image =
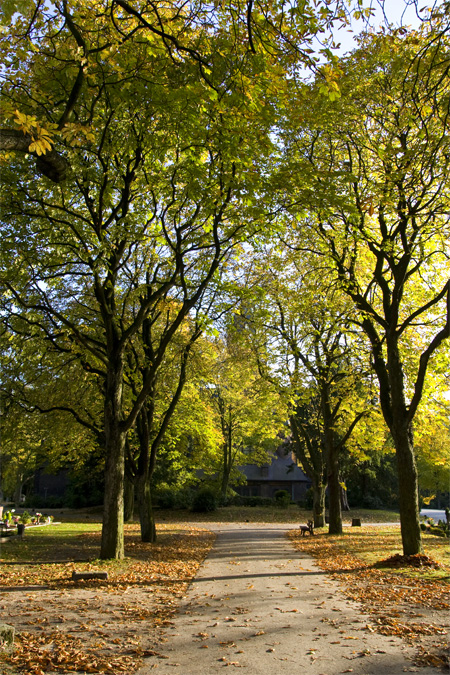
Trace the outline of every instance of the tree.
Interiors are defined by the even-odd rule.
[[[88,123],[72,125],[65,144],[73,173],[59,188],[37,181],[32,169],[28,175],[23,169],[17,184],[17,167],[12,159],[3,173],[4,181],[14,187],[3,195],[2,214],[4,239],[2,271],[4,316],[13,315],[26,326],[27,313],[33,313],[33,322],[54,348],[73,355],[93,378],[99,378],[104,403],[105,471],[105,500],[101,557],[123,556],[123,504],[124,450],[126,437],[136,422],[173,338],[201,299],[206,288],[240,236],[248,236],[252,227],[259,227],[257,208],[245,220],[239,193],[245,183],[249,199],[260,180],[255,170],[262,152],[256,149],[261,127],[253,134],[244,134],[248,118],[218,110],[214,95],[198,106],[199,95],[205,94],[203,84],[191,76],[192,88],[185,87],[191,73],[191,65],[172,67],[171,62],[155,53],[151,42],[130,39],[120,52],[100,49],[90,57],[90,74],[77,98],[77,116]],[[45,38],[52,46],[49,56],[39,50],[30,64],[28,87],[36,87],[41,106],[50,116],[49,98],[58,97],[70,75],[70,68],[60,73],[53,50],[60,54],[75,47],[83,26],[93,45],[106,39],[81,11],[73,18],[63,9],[65,31]],[[128,346],[168,299],[176,300],[178,309],[172,313],[151,361],[146,364],[145,380],[130,410],[124,408],[124,375]],[[20,89],[13,78],[5,91],[10,106],[29,107],[33,104],[26,87]],[[49,25],[58,24],[56,16]]]
[[[266,378],[276,385],[279,392],[289,403],[289,419],[296,456],[312,483],[315,527],[323,527],[325,512],[325,489],[328,484],[330,513],[330,534],[342,534],[341,500],[342,486],[341,459],[360,421],[371,412],[373,397],[365,354],[360,337],[350,329],[349,308],[344,297],[333,288],[329,275],[321,270],[313,255],[300,255],[289,247],[272,246],[253,261],[252,280],[254,291],[253,299],[246,295],[244,313],[251,326],[250,339],[258,356],[260,369]]]
[[[431,34],[425,30],[402,36],[396,33],[366,37],[360,49],[340,64],[342,99],[329,103],[312,87],[308,93],[313,106],[302,109],[302,128],[291,129],[286,136],[286,147],[289,169],[307,167],[308,190],[317,190],[308,207],[310,225],[321,234],[323,246],[317,249],[321,256],[327,256],[342,289],[353,302],[355,310],[354,321],[365,333],[371,349],[373,366],[378,380],[381,409],[395,446],[398,465],[400,510],[403,550],[407,556],[422,551],[418,513],[417,472],[414,451],[413,424],[422,396],[427,368],[450,332],[450,287],[448,279],[449,197],[447,179],[449,162],[447,134],[448,128],[448,46],[438,41],[439,56],[427,51],[418,63],[415,57]],[[298,218],[304,237],[307,229],[304,219]],[[305,186],[299,185],[298,196]],[[418,96],[418,82],[422,93]]]
[[[221,448],[219,454],[219,461],[213,469],[219,477],[219,489],[221,500],[226,501],[229,488],[243,477],[239,467],[249,464],[262,464],[268,462],[268,452],[280,444],[279,434],[283,426],[283,410],[273,387],[259,375],[256,363],[249,349],[240,340],[239,329],[229,325],[226,339],[217,338],[214,345],[215,354],[204,382],[203,392],[215,412],[216,422],[221,434]]]
[[[29,334],[31,323],[27,326],[26,335],[20,332],[21,324],[15,325],[14,317],[3,318],[3,331],[0,342],[0,354],[1,372],[0,393],[2,404],[2,472],[9,494],[15,493],[15,501],[19,506],[23,481],[31,481],[36,469],[43,466],[54,471],[70,466],[77,471],[90,454],[103,454],[104,440],[101,429],[101,411],[97,405],[99,391],[77,362],[53,350],[47,342]],[[15,487],[10,483],[15,475]]]
[[[137,442],[133,447],[129,441],[126,447],[126,471],[132,483],[136,489],[141,527],[142,541],[156,541],[156,529],[153,514],[151,494],[151,484],[158,451],[169,428],[186,383],[188,364],[192,350],[202,331],[201,323],[188,317],[184,320],[168,345],[164,347],[167,331],[181,310],[178,300],[172,302],[169,298],[152,306],[142,325],[141,331],[136,342],[131,344],[127,354],[127,375],[126,380],[131,393],[131,407],[135,404],[146,382],[151,380],[148,393],[137,417],[135,432]],[[157,355],[164,348],[164,359],[158,369],[151,369]]]

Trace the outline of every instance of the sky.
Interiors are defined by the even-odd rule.
[[[437,0],[426,3],[426,0],[364,0],[364,8],[373,8],[374,14],[370,21],[371,26],[376,29],[383,25],[389,23],[396,27],[406,26],[417,27],[420,23],[420,17],[424,19],[429,8],[437,7],[443,4],[443,0]],[[337,53],[342,55],[352,50],[357,46],[354,40],[355,35],[368,28],[363,20],[353,20],[351,29],[343,29],[336,32],[336,42],[340,42],[341,46]]]

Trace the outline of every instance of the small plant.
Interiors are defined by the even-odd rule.
[[[214,492],[211,488],[206,487],[199,490],[194,497],[192,508],[193,512],[208,512],[215,511],[217,507],[217,501],[216,496]]]
[[[28,511],[24,511],[20,519],[23,524],[27,524],[31,522],[31,517]]]
[[[285,490],[279,490],[275,492],[274,496],[276,505],[282,508],[288,508],[291,502],[291,497],[289,493]]]
[[[6,511],[3,517],[4,522],[9,526],[12,524],[13,518],[14,509],[13,509]]]

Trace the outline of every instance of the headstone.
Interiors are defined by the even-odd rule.
[[[352,526],[356,526],[360,527],[361,525],[361,519],[359,518],[353,518],[352,521]]]
[[[96,579],[104,580],[108,580],[108,572],[104,571],[105,572],[80,572],[72,571],[72,581],[80,581]]]
[[[0,624],[0,651],[5,651],[7,652],[12,651],[14,644],[14,638],[15,630],[13,626],[6,624]]]

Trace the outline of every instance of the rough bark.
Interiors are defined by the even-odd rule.
[[[339,476],[339,461],[338,452],[332,442],[328,450],[328,489],[329,511],[329,534],[338,535],[343,534],[342,522],[341,499],[341,488]]]
[[[141,534],[141,540],[144,542],[154,543],[156,540],[156,528],[151,498],[150,478],[145,474],[138,477],[137,484],[137,496]]]
[[[398,472],[400,522],[404,555],[415,555],[423,552],[419,516],[418,483],[417,469],[414,452],[413,429],[405,397],[404,376],[398,346],[396,334],[387,336],[387,351],[388,373],[390,389],[390,404],[391,421],[390,428],[396,452]]]
[[[319,480],[312,478],[313,502],[313,513],[314,527],[317,528],[324,527],[325,523],[325,486],[322,480]]]
[[[100,554],[101,559],[122,559],[124,555],[124,537],[123,518],[124,512],[123,503],[124,481],[124,436],[117,431],[112,434],[110,429],[106,450],[105,483],[104,506],[102,529],[101,549]]]
[[[61,155],[53,149],[42,155],[38,156],[35,152],[30,152],[28,148],[33,141],[31,136],[15,129],[0,129],[0,151],[8,151],[6,152],[16,151],[26,153],[32,155],[36,158],[36,170],[54,182],[59,183],[65,180],[69,166],[68,161]]]
[[[121,428],[122,408],[123,362],[120,357],[110,359],[107,376],[105,398],[105,446],[106,454],[104,507],[100,558],[105,559],[122,559],[124,555],[124,477],[126,432]]]
[[[412,430],[408,429],[394,435],[394,442],[396,450],[398,471],[399,503],[402,542],[404,555],[415,555],[423,552],[419,516],[418,489],[418,479],[414,451]]]

